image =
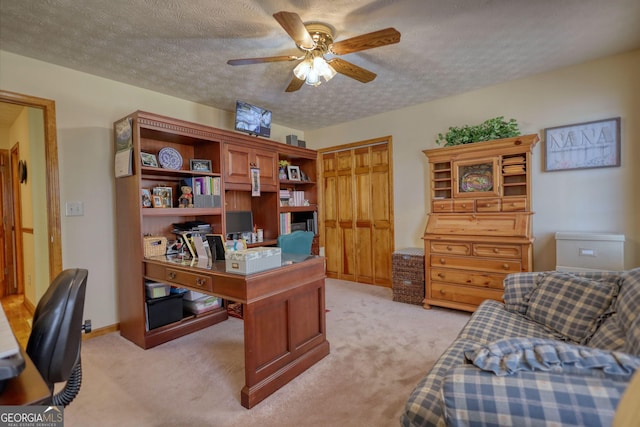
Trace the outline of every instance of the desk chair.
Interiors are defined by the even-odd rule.
[[[297,230],[291,233],[278,236],[277,241],[277,246],[281,248],[282,253],[305,254],[311,254],[311,250],[314,232]]]
[[[67,406],[79,392],[82,376],[80,359],[81,337],[82,330],[89,332],[91,328],[90,321],[86,321],[83,326],[82,320],[88,271],[84,269],[68,269],[63,271],[56,277],[38,303],[34,314],[32,330],[28,342],[26,351],[49,387],[51,394],[51,400],[41,404],[49,404]],[[54,395],[54,384],[67,381],[64,388]]]

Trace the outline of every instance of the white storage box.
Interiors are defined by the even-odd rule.
[[[227,272],[243,274],[250,274],[274,268],[281,267],[281,248],[275,247],[257,247],[243,250],[227,252],[225,255],[226,269]]]
[[[157,298],[164,297],[169,295],[171,286],[167,284],[163,283],[151,282],[146,282],[145,285],[147,298]]]
[[[221,307],[221,299],[217,297],[205,295],[205,296],[195,300],[183,300],[183,307],[190,312],[195,314],[199,314],[208,311]]]
[[[555,237],[556,239],[556,270],[563,271],[583,271],[598,270],[619,271],[624,270],[624,248],[625,236],[620,234],[600,233],[566,232],[558,232]]]
[[[206,294],[190,290],[186,292],[185,292],[183,296],[183,300],[188,301],[194,301],[204,297],[205,297],[209,296]]]

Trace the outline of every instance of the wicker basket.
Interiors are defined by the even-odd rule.
[[[421,305],[425,295],[425,287],[424,250],[420,248],[407,248],[393,253],[392,258],[392,274],[393,280],[392,284],[393,296],[394,301],[407,303]]]
[[[160,256],[166,254],[167,240],[164,236],[147,236],[143,238],[144,248],[144,257]]]

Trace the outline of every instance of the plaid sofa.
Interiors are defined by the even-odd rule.
[[[407,401],[400,421],[402,426],[533,426],[540,425],[585,426],[611,426],[618,404],[633,375],[640,367],[640,267],[623,273],[607,272],[566,273],[558,272],[517,273],[507,276],[504,282],[504,303],[486,299],[477,309],[456,339],[415,387]]]

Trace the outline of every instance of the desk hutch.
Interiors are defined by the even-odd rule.
[[[423,238],[425,250],[425,294],[424,307],[429,309],[432,305],[472,311],[485,299],[502,300],[503,278],[510,273],[532,270],[532,251],[531,164],[532,149],[538,141],[536,133],[512,138],[425,150],[423,151],[429,160],[431,184],[430,193],[431,209]]]
[[[184,317],[180,322],[149,330],[146,325],[144,280],[153,278],[148,275],[144,252],[143,235],[163,236],[170,240],[176,238],[172,228],[174,223],[199,220],[212,225],[214,234],[226,234],[225,211],[251,210],[257,227],[263,229],[264,241],[255,246],[275,245],[280,231],[280,213],[291,212],[292,221],[304,221],[317,212],[316,165],[316,151],[226,130],[219,129],[141,111],[137,111],[114,123],[114,129],[125,120],[129,120],[132,136],[132,175],[116,177],[117,259],[118,303],[121,335],[143,348],[149,348],[227,319],[226,308]],[[181,184],[184,179],[203,176],[221,179],[221,207],[177,208]],[[181,156],[183,163],[177,170],[141,165],[141,152],[157,155],[164,147],[174,148]],[[141,201],[141,190],[159,186],[171,187],[173,196],[170,208],[143,208]],[[211,290],[211,276],[189,272],[185,270],[167,282],[206,293]],[[290,164],[298,166],[308,179],[304,181],[279,180],[277,163],[286,159]],[[308,206],[281,206],[279,193],[281,189],[304,190]],[[211,160],[211,171],[190,171],[189,159]],[[252,197],[252,180],[251,171],[254,167],[259,169],[261,195]],[[316,236],[314,250],[316,254],[318,249]]]

